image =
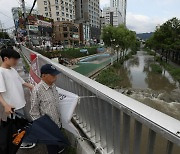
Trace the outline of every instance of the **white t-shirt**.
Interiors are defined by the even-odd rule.
[[[0,92],[3,98],[8,104],[14,106],[16,111],[17,110],[20,109],[24,107],[26,103],[23,89],[23,85],[25,82],[19,75],[17,71],[14,68],[8,69],[0,67]]]

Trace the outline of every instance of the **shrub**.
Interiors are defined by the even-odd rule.
[[[112,88],[117,87],[119,82],[122,80],[115,70],[112,68],[108,68],[110,69],[103,70],[98,76],[96,79],[96,81],[97,81],[102,84]]]
[[[152,64],[150,65],[153,72],[161,74],[162,73],[162,69],[160,65],[156,64]]]

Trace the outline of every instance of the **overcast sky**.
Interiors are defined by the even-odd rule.
[[[137,33],[148,32],[154,31],[156,25],[161,24],[165,21],[172,18],[172,17],[176,17],[180,18],[180,8],[179,10],[180,4],[180,0],[127,0],[127,24],[128,28],[137,32]],[[12,7],[19,6],[19,1],[21,0],[0,0],[0,19],[3,24],[4,22],[4,27],[9,27],[13,26],[13,22],[11,13],[11,9]],[[101,8],[109,6],[109,0],[100,0],[101,4]],[[25,0],[27,6],[31,6],[33,1],[34,0]]]

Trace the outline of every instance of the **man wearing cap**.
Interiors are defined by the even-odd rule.
[[[56,88],[55,84],[54,84],[57,78],[57,76],[60,72],[53,66],[51,64],[47,64],[41,67],[41,79],[42,79],[34,88],[32,92],[31,101],[31,105],[30,114],[33,120],[37,119],[46,114],[60,127],[61,127],[60,116],[58,109],[59,96],[57,91]],[[51,146],[47,146],[48,152],[50,154],[57,154],[59,150],[57,146],[49,145]]]

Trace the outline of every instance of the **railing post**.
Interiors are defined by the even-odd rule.
[[[125,113],[123,113],[123,154],[129,154],[130,148],[130,144],[129,146],[130,142],[130,116]]]
[[[169,142],[168,140],[166,150],[166,154],[172,154],[173,148],[173,144],[170,140]]]
[[[153,154],[154,150],[155,141],[156,137],[156,133],[152,130],[150,128],[149,132],[148,141],[147,154]]]
[[[106,137],[107,149],[107,153],[109,153],[113,151],[113,131],[112,133],[113,128],[113,124],[112,111],[112,105],[108,104],[110,103],[105,102],[104,107],[105,105],[105,119],[104,119],[106,122],[105,121],[106,125]]]
[[[113,107],[113,120],[114,118],[113,125],[113,142],[114,150],[114,154],[119,154],[121,153],[120,149],[121,151],[121,142],[120,144],[121,138],[121,111],[115,107]]]
[[[133,154],[140,154],[140,149],[141,139],[142,129],[142,125],[139,121],[135,120],[135,125],[134,123],[135,128],[134,133],[134,143]]]

